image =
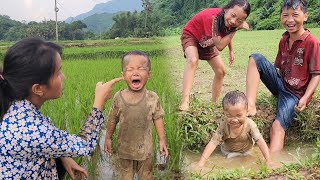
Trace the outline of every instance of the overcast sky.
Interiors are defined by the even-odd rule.
[[[55,20],[55,12],[54,10],[55,0],[0,0],[0,15],[8,15],[12,19],[20,21],[25,20],[28,22],[31,21],[41,21],[50,19]],[[57,5],[59,9],[58,14],[58,20],[63,21],[70,16],[74,17],[82,13],[90,11],[96,4],[111,1],[109,0],[57,0]]]

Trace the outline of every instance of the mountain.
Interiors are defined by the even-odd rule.
[[[142,0],[112,0],[105,3],[101,3],[96,5],[93,9],[88,12],[81,14],[75,17],[70,17],[65,20],[65,22],[70,23],[74,21],[82,20],[92,15],[96,14],[109,13],[109,14],[116,13],[122,11],[129,11],[133,12],[135,10],[140,12],[143,9],[142,4]]]
[[[118,12],[116,13],[107,13],[95,14],[85,18],[82,20],[81,21],[86,24],[88,29],[97,33],[103,32],[107,30],[105,29],[111,28],[113,23],[112,17],[117,14],[122,12]]]

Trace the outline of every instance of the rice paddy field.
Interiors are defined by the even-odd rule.
[[[152,74],[146,88],[156,92],[159,96],[165,112],[164,118],[167,142],[170,152],[165,171],[155,170],[154,175],[156,179],[266,179],[274,177],[288,179],[304,179],[305,173],[314,179],[319,178],[320,170],[320,88],[318,87],[314,96],[314,100],[307,111],[298,116],[297,121],[289,135],[297,133],[299,137],[287,138],[294,142],[306,142],[314,144],[313,158],[291,165],[287,165],[275,170],[269,170],[261,163],[259,170],[244,172],[239,170],[231,171],[220,171],[222,173],[203,176],[199,173],[191,173],[185,170],[184,155],[186,151],[202,152],[210,134],[214,131],[217,119],[222,119],[222,110],[220,104],[210,104],[211,86],[214,74],[209,65],[204,61],[199,62],[192,93],[191,111],[186,114],[180,114],[176,112],[180,99],[183,72],[185,64],[179,36],[172,36],[161,38],[135,39],[121,39],[101,41],[58,42],[64,46],[62,69],[65,75],[64,90],[61,98],[47,102],[40,111],[49,116],[57,127],[71,133],[77,134],[92,106],[94,95],[95,84],[99,81],[107,81],[121,75],[120,57],[129,50],[141,50],[146,52],[150,55],[152,67]],[[236,34],[233,41],[236,59],[234,66],[228,67],[228,52],[227,48],[221,54],[225,62],[227,73],[225,78],[222,96],[229,90],[237,90],[245,91],[245,82],[247,61],[250,54],[256,52],[264,54],[269,60],[273,62],[277,53],[278,43],[283,30],[274,30],[272,31],[241,31]],[[268,132],[271,122],[265,120],[274,114],[275,100],[262,84],[259,89],[258,108],[258,113],[268,113],[256,117],[257,124],[264,136],[268,136]],[[89,168],[90,174],[89,179],[97,179],[99,172],[95,171],[97,162],[99,158],[99,150],[97,150],[92,157],[78,158],[77,161]],[[13,43],[0,43],[0,56],[2,60],[7,47]],[[114,92],[126,88],[124,81],[114,85]],[[315,28],[310,30],[320,41],[320,28]],[[104,114],[107,117],[111,102],[110,99],[105,106]]]

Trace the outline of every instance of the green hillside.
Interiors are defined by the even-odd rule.
[[[120,12],[118,13],[109,13],[95,14],[88,17],[82,20],[82,22],[86,24],[89,31],[90,30],[94,32],[97,33],[103,32],[112,27],[113,23],[112,17],[115,15],[120,13]]]

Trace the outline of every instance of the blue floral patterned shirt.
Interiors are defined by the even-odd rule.
[[[4,116],[0,128],[0,179],[58,179],[55,161],[53,158],[66,157],[76,157],[82,155],[89,155],[94,149],[97,143],[100,128],[102,127],[104,120],[103,113],[94,107],[80,131],[79,136],[69,134],[65,131],[59,129],[55,127],[49,118],[41,114],[39,110],[28,100],[22,100],[20,101],[15,101]]]

